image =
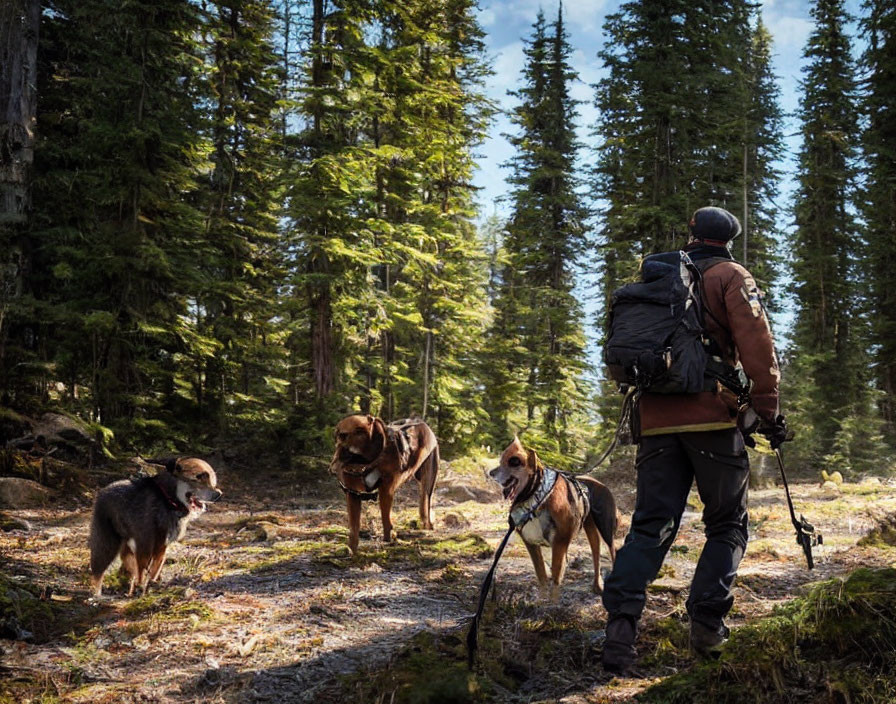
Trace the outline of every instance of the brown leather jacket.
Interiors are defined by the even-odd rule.
[[[726,362],[733,365],[739,361],[753,383],[751,395],[753,408],[762,420],[773,421],[777,414],[780,374],[769,324],[760,302],[760,293],[752,276],[743,266],[732,260],[712,265],[703,275],[704,304],[708,310],[704,321],[707,334],[718,343]],[[717,390],[691,394],[644,394],[640,401],[640,427],[642,436],[681,432],[694,432],[732,428],[737,425],[737,411],[730,395]],[[699,244],[684,248],[694,254],[710,254],[709,249],[725,252]]]

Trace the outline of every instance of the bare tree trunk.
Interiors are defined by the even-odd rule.
[[[427,331],[425,338],[425,346],[423,364],[423,393],[422,416],[425,421],[428,409],[429,387],[430,368],[431,360],[432,336],[432,331]]]
[[[311,362],[316,393],[320,399],[332,392],[334,381],[331,332],[332,312],[330,283],[327,276],[331,272],[325,252],[319,250],[312,252],[310,268],[311,272],[325,275],[309,286],[311,325]],[[324,0],[314,0],[312,22],[312,86],[317,87],[323,86],[325,80],[323,60],[324,22]],[[321,108],[317,108],[313,116],[313,122],[315,137],[315,152],[319,151],[322,118]],[[322,241],[327,235],[327,226],[324,221],[317,225],[317,233]]]
[[[36,119],[36,73],[40,4],[38,0],[3,0],[0,4],[0,108],[2,115],[0,126],[0,224],[25,223],[30,205],[30,179],[34,147],[34,134]]]
[[[749,209],[748,199],[749,195],[748,178],[748,146],[745,139],[743,147],[743,220],[742,224],[743,252],[742,264],[746,267],[748,264],[748,234],[749,230],[748,221]]]

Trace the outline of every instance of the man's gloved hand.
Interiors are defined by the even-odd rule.
[[[758,427],[757,432],[764,436],[768,441],[773,450],[777,450],[785,441],[789,441],[793,439],[794,433],[788,429],[784,415],[778,415],[773,422],[763,421]]]

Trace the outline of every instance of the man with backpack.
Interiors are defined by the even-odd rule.
[[[690,620],[690,645],[697,654],[710,655],[729,635],[723,620],[733,604],[731,587],[747,543],[747,491],[750,468],[744,440],[754,430],[766,436],[776,448],[788,435],[783,417],[778,414],[779,371],[772,336],[754,278],[729,254],[728,243],[742,231],[738,218],[722,208],[707,207],[696,210],[689,224],[691,237],[682,252],[667,253],[646,258],[642,267],[642,282],[625,287],[613,295],[608,368],[618,370],[637,391],[632,428],[639,445],[637,456],[637,497],[630,530],[604,586],[603,602],[609,616],[602,659],[605,670],[622,675],[635,663],[637,626],[645,604],[647,584],[655,578],[678,531],[690,487],[695,479],[704,507],[705,543],[695,571],[686,605]],[[679,320],[657,353],[639,351],[637,336],[657,327],[650,315],[670,316],[666,280],[685,292]],[[702,360],[699,375],[678,369],[689,364],[695,344]],[[620,336],[628,338],[614,347],[612,316],[619,314]],[[637,303],[646,293],[663,304],[652,307]],[[744,372],[752,386],[737,389],[736,379]],[[635,295],[627,313],[623,311],[627,290]],[[621,315],[630,315],[627,329]],[[687,345],[676,340],[688,336]]]

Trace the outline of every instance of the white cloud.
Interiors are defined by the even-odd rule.
[[[522,41],[516,41],[499,48],[492,67],[494,75],[489,78],[487,88],[488,95],[505,106],[511,100],[507,95],[507,90],[517,87],[521,81],[521,72],[525,61]]]
[[[496,21],[496,14],[494,10],[489,8],[483,8],[479,10],[478,19],[479,24],[484,28],[488,28],[494,26]]]

